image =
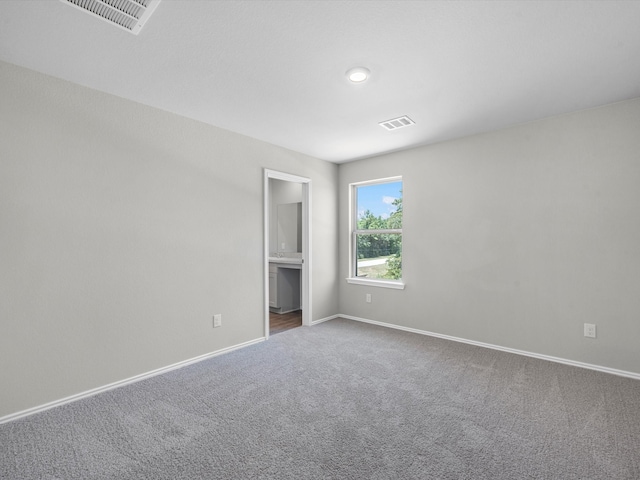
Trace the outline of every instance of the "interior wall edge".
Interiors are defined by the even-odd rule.
[[[330,316],[315,320],[314,319],[311,323],[311,327],[312,326],[341,317],[341,315],[340,314],[336,314]]]
[[[221,349],[202,355],[163,367],[141,374],[63,398],[56,400],[24,410],[13,413],[0,417],[0,425],[6,423],[30,416],[54,408],[112,390],[148,379],[178,369],[221,355],[265,341],[265,337],[259,337],[259,338]]]
[[[634,379],[640,380],[640,372],[632,372],[584,362],[558,357],[507,347],[472,340],[403,326],[349,315],[340,314],[335,318],[343,318],[348,320],[371,324],[379,326],[442,339],[505,352],[553,362],[601,372]]]

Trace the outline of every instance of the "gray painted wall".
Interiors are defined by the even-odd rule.
[[[313,259],[317,267],[312,273],[315,320],[337,312],[337,263],[325,260],[337,258],[337,166],[210,126],[0,62],[0,417],[264,336],[263,259],[263,167],[307,177],[312,179]],[[212,314],[223,314],[223,327],[212,329]]]
[[[340,313],[456,337],[640,373],[640,135],[640,99],[518,126],[513,128],[341,165],[339,172],[340,218]],[[402,291],[347,284],[344,279],[348,274],[348,183],[397,175],[404,176],[404,225],[403,264],[406,289]],[[584,322],[597,324],[598,339],[583,338]],[[365,293],[373,293],[372,304],[365,303]]]

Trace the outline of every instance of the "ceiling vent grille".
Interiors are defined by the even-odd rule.
[[[64,3],[73,6],[94,16],[98,17],[111,24],[137,35],[153,12],[161,0],[59,0]]]
[[[407,116],[403,116],[384,121],[378,124],[387,130],[392,131],[397,130],[401,128],[407,127],[415,124],[416,123]]]

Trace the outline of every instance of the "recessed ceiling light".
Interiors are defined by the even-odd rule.
[[[367,68],[363,67],[356,67],[346,71],[346,75],[349,80],[354,83],[362,83],[368,79],[371,72]]]

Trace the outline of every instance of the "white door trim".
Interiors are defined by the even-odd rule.
[[[263,201],[264,211],[264,236],[263,240],[264,256],[263,273],[264,295],[264,320],[265,330],[264,335],[267,340],[269,336],[269,228],[270,224],[269,185],[269,179],[275,179],[302,184],[302,247],[303,251],[302,256],[303,260],[301,272],[302,288],[302,326],[312,326],[312,290],[311,273],[312,269],[311,230],[311,179],[291,174],[264,168],[264,197]]]

